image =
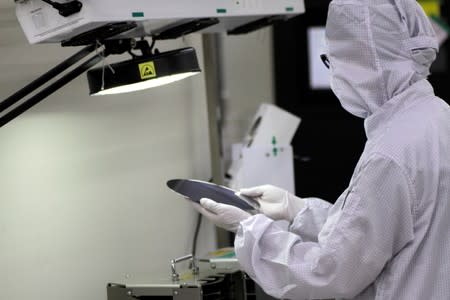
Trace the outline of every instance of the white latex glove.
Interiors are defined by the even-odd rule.
[[[277,187],[270,185],[264,185],[251,188],[243,189],[240,190],[240,194],[251,198],[260,203],[260,212],[274,220],[285,220],[292,222],[296,216],[302,209],[305,205],[304,200],[289,193],[289,192]]]
[[[232,232],[236,232],[238,228],[240,223],[250,217],[252,215],[234,206],[218,203],[212,200],[205,198],[200,200],[200,205],[196,203],[193,203],[194,208],[200,213],[212,221],[215,225],[224,229]]]

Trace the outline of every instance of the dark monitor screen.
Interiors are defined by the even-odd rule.
[[[330,75],[329,71],[325,66],[321,60],[320,55],[326,53],[325,32],[325,26],[315,26],[307,28],[308,52],[309,75],[309,79],[310,89],[315,90],[330,89]]]

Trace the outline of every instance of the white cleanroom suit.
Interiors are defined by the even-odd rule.
[[[348,189],[341,195],[334,206],[317,199],[305,199],[306,206],[291,223],[276,222],[261,214],[244,220],[237,233],[235,244],[237,256],[244,270],[270,294],[278,298],[297,299],[331,298],[397,300],[424,299],[450,299],[449,275],[450,271],[450,110],[447,104],[435,96],[432,88],[426,79],[438,47],[431,26],[416,1],[371,0],[365,1],[335,0],[330,3],[326,32],[333,90],[346,110],[355,115],[365,118],[365,127],[368,140],[363,154],[355,170]]]
[[[322,299],[326,298],[396,300],[425,299],[450,299],[450,117],[450,107],[434,95],[433,89],[426,79],[438,48],[430,23],[415,0],[334,0],[330,3],[326,32],[333,90],[346,110],[365,119],[365,128],[368,140],[348,187],[333,205],[316,198],[303,199],[305,203],[292,221],[277,221],[263,214],[244,217],[233,212],[235,222],[240,219],[235,241],[236,254],[243,269],[268,293],[278,298],[291,299]]]

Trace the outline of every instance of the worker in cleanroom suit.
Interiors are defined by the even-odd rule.
[[[326,31],[332,88],[344,108],[351,113],[365,119],[365,128],[368,140],[348,187],[333,205],[315,198],[301,199],[275,187],[265,186],[242,190],[242,194],[253,197],[261,202],[261,213],[253,216],[237,208],[203,199],[197,209],[219,226],[237,232],[235,242],[236,255],[243,269],[268,293],[278,298],[295,299],[316,299],[331,298],[397,300],[424,299],[450,299],[450,107],[434,95],[433,88],[426,79],[437,52],[438,46],[430,23],[415,0],[333,0],[330,4]]]

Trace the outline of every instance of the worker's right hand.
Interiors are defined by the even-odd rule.
[[[246,196],[256,201],[260,204],[260,212],[274,220],[285,220],[292,222],[297,214],[300,212],[305,205],[304,200],[291,194],[287,191],[271,185],[264,185],[251,188],[243,189],[239,191],[241,195]]]

